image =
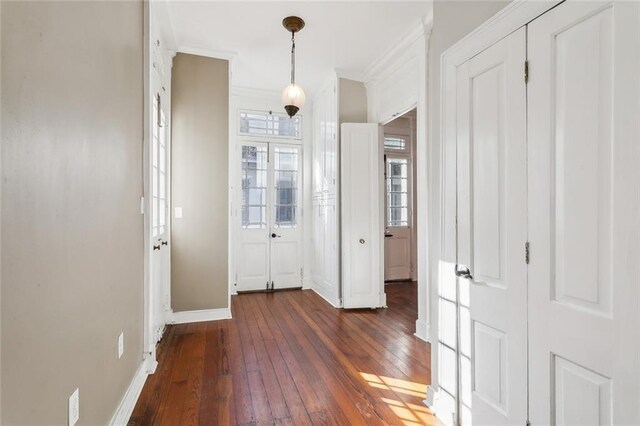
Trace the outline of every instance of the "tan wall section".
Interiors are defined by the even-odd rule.
[[[342,78],[339,78],[339,87],[338,91],[339,95],[339,123],[367,123],[367,94],[365,86],[362,82]]]
[[[107,424],[142,360],[143,312],[143,218],[139,211],[142,188],[143,91],[143,5],[142,1],[113,2],[23,2],[2,2],[2,230],[2,424],[59,425],[67,423],[67,399],[77,386],[80,390],[80,425]],[[124,330],[124,356],[117,359],[117,336]]]
[[[228,175],[229,143],[229,90],[228,61],[180,53],[174,58],[172,83],[172,214],[177,206],[183,208],[183,219],[176,219],[172,216],[172,308],[175,312],[222,308],[228,307],[228,205],[229,183]]]

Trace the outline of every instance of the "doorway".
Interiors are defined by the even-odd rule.
[[[383,126],[384,172],[384,201],[385,206],[384,239],[384,283],[415,281],[416,229],[414,218],[417,216],[415,210],[415,174],[413,169],[415,162],[416,119],[416,109],[412,110]]]
[[[238,234],[237,271],[236,292],[261,291],[302,287],[302,264],[301,177],[301,147],[291,144],[247,141],[239,144],[240,181]]]

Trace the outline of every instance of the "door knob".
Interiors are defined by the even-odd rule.
[[[457,277],[463,278],[467,279],[472,280],[473,278],[468,267],[464,265],[460,265],[456,264],[455,269],[455,273]]]
[[[279,238],[282,236],[280,235],[275,234],[277,233],[272,233],[271,236],[273,238]]]
[[[361,244],[365,244],[365,240],[361,238],[360,240],[359,238],[359,243]]]

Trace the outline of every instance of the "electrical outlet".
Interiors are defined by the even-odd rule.
[[[79,419],[79,388],[76,389],[69,398],[68,403],[68,426],[74,426]]]
[[[123,354],[124,350],[124,337],[123,332],[119,334],[118,341],[118,358],[121,358]]]

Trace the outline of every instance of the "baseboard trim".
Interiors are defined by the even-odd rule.
[[[332,300],[324,295],[321,290],[320,291],[317,287],[313,287],[309,290],[311,290],[321,297],[323,299],[332,306],[336,308],[342,308],[342,306],[341,302]]]
[[[416,320],[416,331],[414,335],[424,341],[430,343],[430,324],[425,320],[420,318]]]
[[[109,423],[110,426],[124,426],[128,423],[144,385],[147,377],[148,363],[146,359],[140,363],[132,380]]]
[[[221,308],[217,309],[197,310],[192,311],[174,312],[171,315],[171,324],[179,324],[200,322],[230,319],[232,318],[231,312],[229,308]]]

